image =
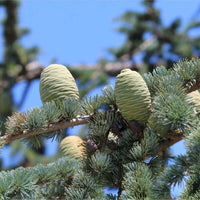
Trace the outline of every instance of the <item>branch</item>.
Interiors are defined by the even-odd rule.
[[[90,64],[84,65],[85,64],[71,65],[70,64],[69,69],[72,74],[74,78],[78,78],[82,75],[81,71],[92,71],[94,72],[99,71],[103,73],[103,72],[109,76],[113,77],[114,76],[118,75],[120,72],[122,70],[126,68],[127,68],[138,71],[142,66],[142,63],[141,65],[137,65],[132,62],[108,62],[103,66],[100,64],[88,65]],[[80,72],[77,72],[78,71]]]
[[[33,61],[25,66],[25,72],[23,74],[19,75],[18,74],[12,75],[12,74],[7,78],[6,76],[6,79],[1,79],[0,82],[0,90],[6,88],[10,87],[10,85],[12,85],[21,81],[26,80],[26,81],[31,82],[32,80],[39,79],[41,73],[44,68],[44,66],[42,64],[37,61]],[[11,80],[13,81],[10,81]]]
[[[30,88],[31,83],[29,80],[26,84],[26,86],[23,92],[21,99],[17,105],[18,110],[19,109],[19,107],[20,109],[23,104],[28,93],[29,88]]]
[[[26,130],[23,131],[22,134],[16,135],[12,135],[10,134],[0,137],[0,144],[4,144],[3,145],[13,142],[13,141],[27,137],[39,135],[45,133],[54,132],[59,130],[64,129],[68,127],[71,127],[79,125],[87,124],[89,120],[90,116],[88,115],[85,116],[76,118],[69,121],[64,121],[53,124],[51,124],[46,128],[45,128],[42,130],[29,132]],[[184,138],[184,134],[180,134],[176,136],[171,136],[168,140],[162,141],[160,143],[157,149],[157,152],[161,152],[165,150],[171,146],[178,142]],[[146,160],[149,157],[145,157]]]
[[[40,77],[40,75],[42,71],[44,68],[44,67],[41,63],[37,61],[35,61],[28,63],[25,67],[25,74],[24,74],[20,76],[16,77],[16,82],[19,82],[23,80],[31,81],[35,79],[39,79]]]
[[[120,60],[124,61],[129,60],[130,60],[132,56],[139,53],[139,52],[147,50],[153,43],[157,41],[157,37],[158,36],[154,35],[153,36],[146,40],[145,40],[137,47],[132,51],[127,54],[122,55],[120,58]]]
[[[162,142],[161,141],[158,147],[158,151],[156,152],[160,152],[165,150],[171,146],[178,142],[184,138],[184,135],[182,134],[178,134],[180,135],[174,136],[169,138],[169,140],[166,140]]]
[[[0,144],[7,144],[19,139],[21,139],[27,137],[38,135],[45,133],[54,132],[59,130],[64,129],[68,127],[71,127],[79,125],[87,124],[90,117],[89,115],[84,115],[86,116],[79,117],[75,119],[73,119],[69,121],[64,121],[53,124],[50,124],[48,127],[41,130],[37,131],[28,132],[28,130],[24,130],[21,134],[16,135],[8,134],[1,137],[0,138]],[[180,134],[176,136],[171,136],[169,139],[162,142],[160,142],[157,153],[164,150],[176,143],[184,138],[184,134]]]
[[[86,124],[88,123],[89,117],[88,115],[85,116],[76,118],[69,121],[64,121],[53,124],[50,124],[48,127],[43,129],[43,130],[28,132],[28,130],[25,130],[21,133],[23,134],[15,135],[7,134],[7,135],[0,137],[0,143],[7,144],[11,142],[22,138],[38,135],[45,133],[54,132],[59,130],[64,129],[68,127],[71,127],[79,125]]]

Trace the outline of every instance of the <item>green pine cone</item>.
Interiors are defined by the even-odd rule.
[[[138,122],[139,124],[144,125],[147,121],[149,117],[150,113],[150,108],[151,100],[150,93],[146,84],[142,77],[138,72],[130,70],[131,69],[125,69],[121,71],[121,72],[116,78],[115,88],[116,102],[120,111],[125,119],[128,121],[134,120]]]
[[[200,94],[198,90],[196,90],[192,92],[188,94],[187,94],[186,98],[188,103],[192,105],[193,105],[196,110],[197,113],[200,113]]]
[[[42,71],[40,81],[40,93],[41,99],[43,103],[63,99],[67,97],[73,97],[77,99],[79,99],[79,94],[77,86],[73,77],[67,68],[63,65],[55,64],[51,64]]]
[[[64,155],[71,157],[77,158],[81,158],[79,157],[85,156],[85,152],[86,150],[84,146],[83,147],[84,141],[78,136],[67,136],[69,137],[65,137],[61,142],[60,145],[60,149],[63,151]]]

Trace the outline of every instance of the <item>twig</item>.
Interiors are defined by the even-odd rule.
[[[89,115],[85,116],[70,120],[71,121],[66,121],[53,124],[50,124],[48,127],[41,130],[37,131],[28,132],[28,130],[24,130],[22,134],[16,135],[7,134],[7,135],[0,137],[0,141],[3,141],[5,145],[13,141],[23,138],[31,136],[39,135],[40,134],[52,132],[67,128],[67,127],[71,127],[84,124],[87,124],[89,119]]]
[[[18,109],[21,108],[21,107],[23,104],[25,100],[28,93],[29,88],[30,88],[31,83],[29,80],[26,84],[26,86],[24,90],[20,101],[17,106]]]
[[[130,57],[135,54],[140,53],[138,52],[144,51],[148,48],[155,42],[157,41],[157,39],[156,35],[154,35],[148,39],[144,41],[137,47],[131,52],[129,54],[125,54],[120,57],[121,60],[130,60]]]
[[[161,141],[158,146],[156,151],[157,153],[162,152],[169,148],[171,146],[180,141],[184,138],[184,135],[182,134],[180,134],[176,136],[172,136],[169,138],[167,139],[169,140]],[[150,157],[152,156],[146,156],[144,159],[144,160]]]
[[[14,135],[8,134],[1,137],[0,138],[0,146],[3,145],[13,142],[13,141],[27,137],[38,135],[45,133],[54,132],[62,129],[66,129],[67,127],[71,127],[79,125],[87,124],[89,120],[90,116],[86,115],[86,116],[76,118],[69,121],[64,121],[53,124],[50,124],[47,128],[41,129],[43,130],[29,132],[28,130],[24,130],[21,134],[17,135]],[[171,146],[178,142],[184,138],[184,134],[180,134],[176,136],[171,136],[168,140],[162,141],[160,143],[158,147],[157,148],[157,152],[161,152],[165,150]],[[147,157],[143,158],[145,159],[149,158]]]
[[[102,68],[102,65],[100,64],[89,65],[88,63],[87,65],[81,64],[75,65],[71,65],[68,67],[74,78],[79,78],[82,74],[79,72],[76,71],[90,71],[94,72],[99,71],[106,74],[111,77],[118,75],[120,72],[122,70],[126,68],[132,69],[133,70],[137,70],[141,68],[142,67],[142,63],[141,65],[137,65],[132,62],[107,62]]]
[[[173,145],[178,142],[184,138],[184,135],[183,134],[179,134],[179,135],[171,137],[170,138],[169,140],[164,141],[160,143],[158,148],[160,153],[161,150],[162,151],[166,150],[167,148]]]

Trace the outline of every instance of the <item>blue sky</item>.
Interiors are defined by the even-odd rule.
[[[143,8],[140,3],[140,0],[59,0],[22,0],[21,6],[19,12],[19,21],[21,26],[30,29],[31,33],[24,37],[21,42],[27,47],[31,47],[32,45],[36,45],[41,49],[41,53],[38,57],[38,60],[46,66],[50,63],[52,59],[56,59],[57,63],[64,64],[68,64],[87,63],[91,64],[97,62],[100,57],[112,58],[105,50],[109,47],[116,47],[123,43],[124,36],[115,32],[115,28],[119,26],[118,22],[113,21],[113,19],[119,16],[127,10],[143,11]],[[192,18],[200,5],[200,0],[158,0],[156,3],[156,7],[160,9],[163,22],[168,25],[174,18],[181,18],[183,25],[188,23]],[[34,81],[28,93],[27,98],[21,110],[26,110],[36,106],[40,106],[42,105],[39,94],[39,81]],[[15,96],[15,101],[18,102],[25,83],[21,82],[14,88],[13,92]],[[184,153],[183,143],[178,143],[173,149],[176,154]],[[12,161],[8,157],[8,151],[3,150],[2,157],[6,158],[3,164],[7,165]],[[2,54],[3,44],[2,37],[0,37],[0,62],[2,59]],[[48,141],[51,151],[47,151],[50,155],[55,152],[55,148],[52,148],[52,144]],[[3,18],[4,13],[2,9],[0,9],[0,19]],[[90,94],[99,93],[99,89],[94,91]],[[76,133],[77,129],[72,129],[72,134]],[[0,34],[2,34],[2,28],[0,25]],[[114,84],[113,78],[110,83]],[[176,189],[175,194],[178,193]]]

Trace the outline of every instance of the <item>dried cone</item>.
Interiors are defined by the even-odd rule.
[[[116,78],[115,89],[116,101],[117,105],[123,116],[128,122],[133,120],[137,121],[140,125],[144,125],[147,121],[149,117],[150,113],[150,106],[151,100],[150,93],[146,84],[142,77],[138,72],[130,70],[131,69],[125,69],[121,71],[121,72]]]
[[[79,158],[83,156],[85,152],[85,147],[83,146],[83,142],[84,142],[80,137],[76,136],[69,136],[65,138],[61,141],[60,145],[60,149],[63,151],[64,155],[69,156],[76,157],[74,158]]]
[[[194,106],[194,107],[199,114],[200,112],[200,94],[198,90],[192,92],[186,95],[188,96],[186,97],[189,104],[193,104]]]
[[[66,97],[75,97],[73,98],[79,99],[79,94],[77,86],[73,77],[69,71],[65,66],[57,64],[51,64],[42,71],[40,81],[40,93],[41,99],[43,103],[62,99]]]

